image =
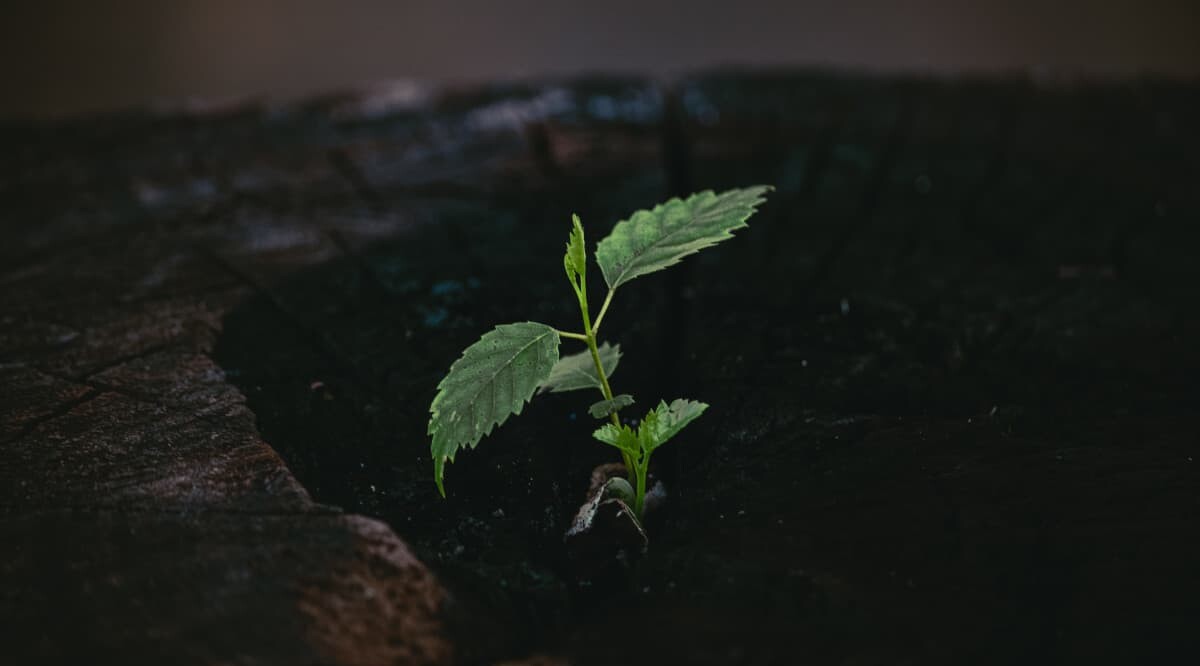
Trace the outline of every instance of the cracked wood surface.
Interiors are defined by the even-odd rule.
[[[413,177],[442,162],[456,174],[487,173],[489,167],[461,153],[472,149],[482,161],[520,158],[523,124],[482,102],[442,113],[433,106],[390,110],[376,140],[370,114],[357,114],[353,98],[290,111],[278,119],[256,109],[225,117],[114,117],[50,127],[7,128],[0,284],[0,444],[5,454],[0,473],[0,595],[4,663],[447,663],[454,655],[444,633],[443,589],[396,535],[380,523],[314,503],[257,431],[244,398],[209,357],[225,312],[252,293],[269,293],[271,281],[343,253],[330,236],[341,228],[354,237],[384,235],[407,221],[372,211],[365,184],[351,177],[355,152],[393,163],[397,177]],[[270,200],[282,210],[260,219],[243,219],[240,200]],[[436,128],[460,134],[444,143],[422,137]],[[322,346],[321,336],[296,315],[295,325]],[[343,351],[325,345],[331,363],[350,363]],[[344,131],[331,119],[349,115]]]
[[[470,199],[505,189],[505,178],[540,178],[547,158],[529,149],[528,128],[551,119],[579,122],[581,102],[569,87],[536,86],[423,93],[396,103],[387,90],[279,110],[253,109],[197,116],[118,115],[46,126],[5,126],[0,209],[4,224],[0,255],[0,439],[5,461],[0,468],[0,661],[7,663],[446,663],[472,658],[469,644],[454,649],[447,637],[446,591],[397,536],[381,523],[314,502],[255,428],[255,415],[210,355],[227,311],[253,296],[264,296],[331,365],[354,370],[358,361],[315,326],[304,304],[274,298],[272,286],[293,273],[353,254],[352,248],[429,221],[437,209],[384,210],[372,188],[411,192],[413,197]],[[618,83],[614,99],[636,107],[648,86]]]

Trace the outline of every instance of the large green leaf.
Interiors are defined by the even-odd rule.
[[[540,323],[526,322],[497,326],[465,350],[438,386],[438,392],[430,407],[431,416],[427,431],[432,437],[431,452],[434,461],[435,481],[444,497],[443,474],[445,461],[453,462],[457,451],[462,447],[474,448],[481,438],[506,420],[510,414],[519,414],[542,382],[548,377],[558,358],[559,336],[555,329]]]
[[[695,194],[684,200],[674,198],[649,210],[637,211],[629,219],[618,222],[610,235],[597,244],[596,258],[610,289],[614,289],[634,278],[672,266],[683,258],[731,237],[733,230],[747,226],[745,221],[754,213],[757,205],[763,202],[769,186],[756,186],[750,188],[730,190],[718,195],[709,190]]]
[[[600,389],[602,385],[589,350],[578,353],[563,357],[555,364],[548,377],[542,384],[541,392],[561,392],[585,389]],[[606,342],[598,346],[599,357],[606,376],[612,377],[621,356],[620,345],[610,345]]]
[[[647,454],[668,441],[692,421],[699,417],[708,407],[706,403],[681,399],[676,399],[669,405],[663,401],[643,419],[639,427],[639,439]]]

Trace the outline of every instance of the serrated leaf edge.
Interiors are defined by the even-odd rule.
[[[487,334],[497,330],[502,326],[518,324],[532,324],[544,327],[546,331],[516,351],[508,361],[501,368],[507,367],[522,353],[548,336],[554,336],[556,352],[562,341],[556,329],[539,322],[528,321],[495,326],[466,348],[454,362],[445,376],[437,385],[437,392],[430,406],[430,419],[427,426],[427,435],[432,437],[431,446],[431,456],[434,462],[435,474],[435,482],[441,495],[445,498],[444,481],[444,466],[447,461],[453,464],[458,450],[463,448],[474,449],[482,439],[490,434],[494,428],[504,423],[509,416],[522,414],[523,407],[531,401],[533,396],[537,394],[537,389],[527,398],[523,399],[514,409],[498,421],[494,421],[488,424],[487,428],[471,441],[457,443],[453,452],[441,455],[432,454],[432,449],[438,448],[438,433],[442,430],[433,426],[442,412],[437,408],[443,397],[443,388],[445,383],[464,359],[469,348],[483,339]],[[536,382],[535,386],[540,385],[547,377],[543,377]],[[501,370],[496,371],[489,381],[494,380]],[[480,382],[481,386],[488,382]]]
[[[599,260],[602,246],[625,226],[631,224],[634,217],[643,213],[652,214],[676,203],[685,203],[690,200],[710,194],[718,198],[736,192],[758,190],[752,200],[747,204],[748,210],[746,214],[730,226],[720,230],[720,237],[701,247],[673,258],[661,267],[649,272],[656,272],[679,263],[685,258],[725,240],[733,237],[734,230],[748,227],[747,220],[755,214],[759,205],[765,202],[765,194],[775,188],[768,185],[758,185],[744,188],[734,188],[718,193],[711,189],[694,193],[685,198],[674,197],[651,208],[638,210],[618,222],[608,236],[598,242],[594,253],[609,289],[613,290],[641,275],[626,278],[633,261],[627,261],[625,269],[616,278],[610,279],[605,262]],[[656,241],[656,244],[676,233],[686,230],[689,226],[685,225],[677,228]],[[647,246],[640,254],[633,255],[634,258],[642,256],[651,246]]]

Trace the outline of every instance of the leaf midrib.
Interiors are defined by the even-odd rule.
[[[639,259],[653,247],[661,243],[674,234],[690,227],[690,223],[701,217],[699,214],[692,214],[692,220],[666,234],[655,240],[654,244],[646,246],[641,252],[630,252],[630,260],[626,262],[625,268],[611,286],[611,288],[615,288],[623,283],[625,277],[630,271],[634,259]],[[622,222],[622,224],[628,224],[632,222],[632,217]],[[737,223],[744,225],[744,218]],[[686,203],[686,202],[680,199],[681,203]],[[731,229],[740,227],[730,227]]]
[[[534,338],[516,352],[494,372],[492,373],[487,381],[480,384],[480,388],[473,393],[465,403],[472,409],[472,417],[474,416],[474,405],[479,396],[484,391],[483,387],[489,385],[494,382],[496,378],[504,369],[508,368],[515,359],[535,344],[539,342],[546,337],[556,333],[552,330],[548,330]],[[493,405],[492,409],[491,420],[495,421],[495,396],[493,390]],[[477,433],[478,431],[472,418],[472,430]],[[438,430],[439,432],[443,429],[439,426]],[[456,442],[456,445],[461,445],[461,442]],[[440,409],[438,416],[442,415]],[[479,433],[481,438],[483,433]],[[523,398],[522,403],[526,401]]]

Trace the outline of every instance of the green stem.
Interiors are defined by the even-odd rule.
[[[648,468],[648,456],[646,456],[642,465],[637,466],[636,473],[635,504],[634,509],[639,521],[643,519],[644,501],[646,491]]]
[[[586,335],[577,333],[562,331],[556,329],[556,332],[562,337],[570,338],[579,340],[583,341],[587,341],[588,339]]]
[[[611,401],[613,397],[613,393],[599,355],[595,332],[591,322],[588,305],[586,283],[586,274],[579,276],[579,283],[576,291],[580,307],[584,329],[584,335],[598,376],[601,382],[601,391],[605,399]],[[622,458],[629,476],[634,474],[634,466],[628,453],[622,452]],[[620,428],[620,420],[617,412],[612,412],[609,417],[616,428]],[[605,300],[604,309],[608,306],[612,296],[611,290]]]
[[[607,293],[593,327],[593,332],[598,332],[605,315],[613,298],[615,291],[614,289],[610,289]]]
[[[595,333],[591,323],[587,298],[586,275],[581,275],[579,279],[579,285],[577,292],[584,328],[584,335],[598,375],[601,381],[603,393],[606,400],[613,400],[613,394],[599,356]]]

